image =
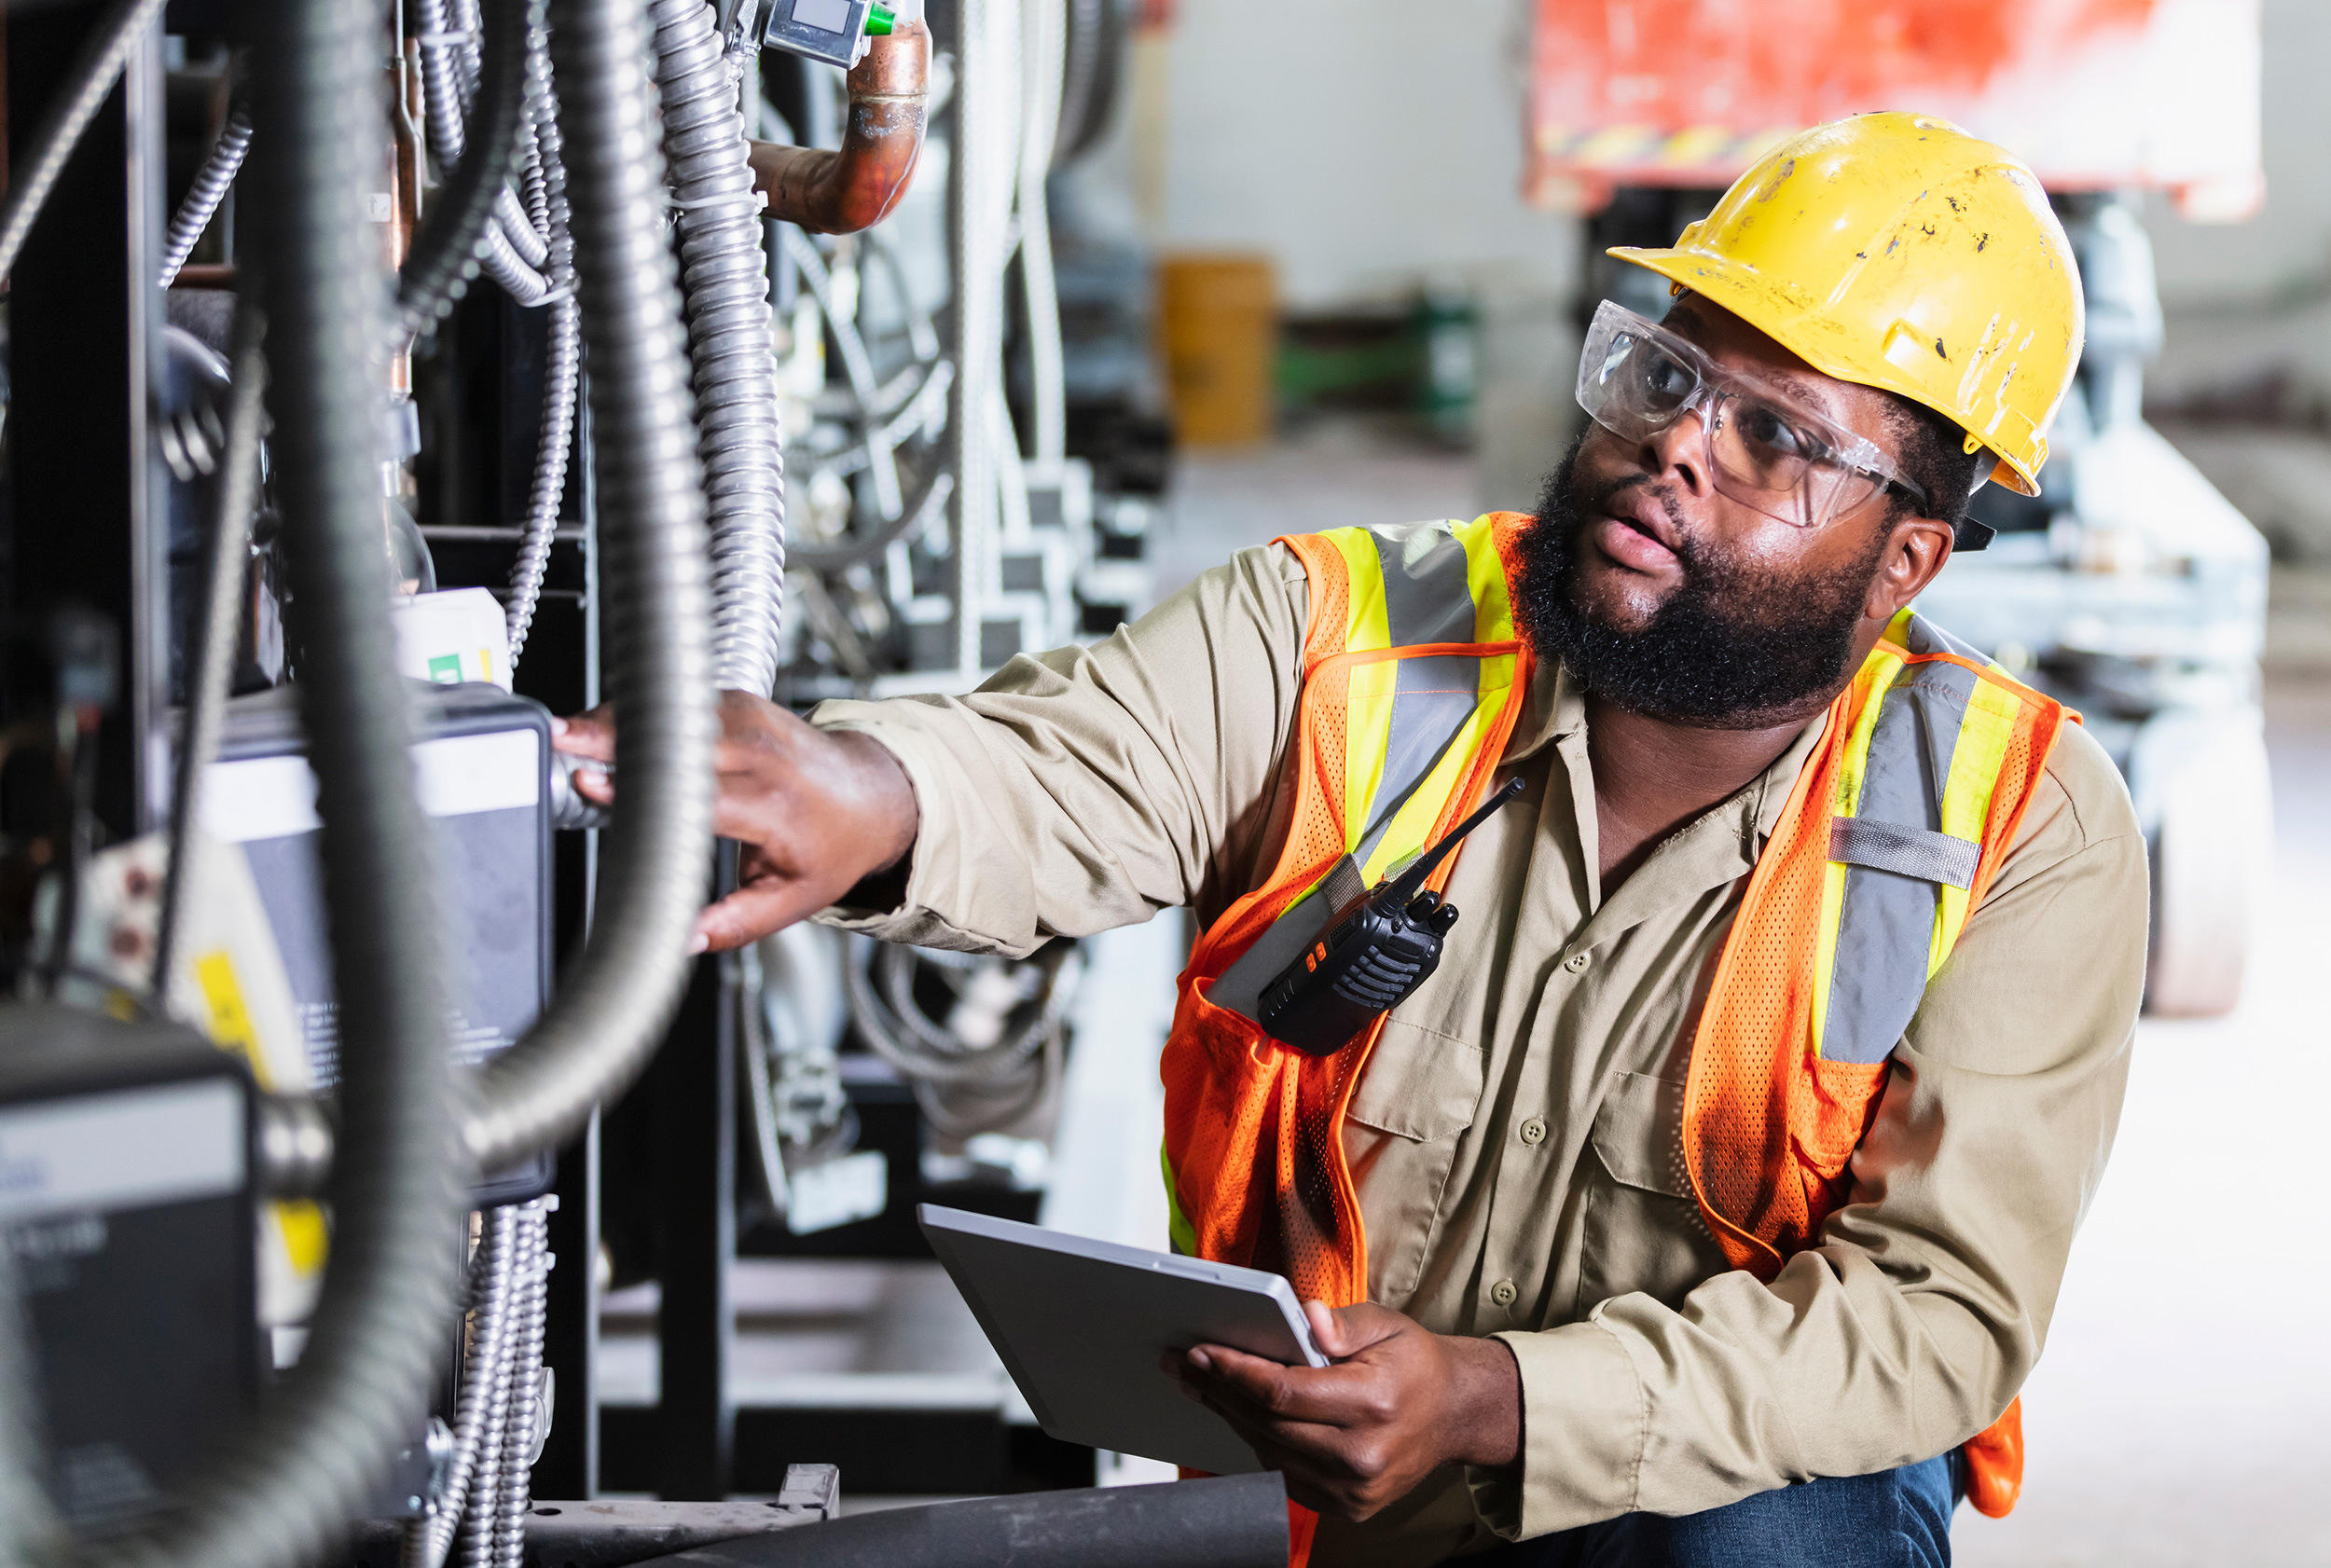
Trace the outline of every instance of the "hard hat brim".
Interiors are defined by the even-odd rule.
[[[1605,252],[1613,258],[1645,268],[1684,289],[1703,296],[1781,344],[1815,370],[1837,380],[1878,388],[1933,409],[1958,425],[1958,416],[1925,396],[1912,380],[1879,377],[1843,358],[1838,348],[1802,326],[1816,317],[1819,303],[1786,282],[1767,276],[1734,258],[1695,249],[1618,246]],[[2030,466],[1986,442],[1981,445],[1996,461],[1990,479],[2027,497],[2040,494],[2035,464]]]

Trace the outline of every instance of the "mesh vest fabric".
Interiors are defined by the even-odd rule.
[[[1690,1056],[1683,1132],[1687,1170],[1709,1229],[1733,1266],[1770,1279],[1791,1254],[1815,1244],[1823,1219],[1848,1195],[1850,1161],[1878,1107],[1895,1046],[2014,840],[2068,713],[1906,610],[1894,623],[1829,711],[1823,738],[1806,763],[1755,868],[1718,960]],[[1994,1518],[2010,1510],[2021,1488],[2021,1400],[1967,1447],[1970,1501]],[[1974,846],[1974,869],[1967,887],[1907,874],[1896,849],[1924,837]],[[1920,780],[1917,790],[1891,791],[1889,808],[1924,820],[1871,822],[1882,833],[1840,832],[1889,792],[1872,780]],[[1832,859],[1858,841],[1885,846],[1861,865]],[[1856,919],[1856,913],[1890,904],[1892,918]]]
[[[1280,540],[1306,565],[1311,598],[1296,738],[1295,802],[1276,869],[1202,935],[1183,973],[1161,1070],[1166,1091],[1165,1177],[1177,1250],[1284,1273],[1302,1298],[1344,1306],[1367,1297],[1368,1245],[1341,1137],[1345,1109],[1383,1020],[1330,1057],[1315,1058],[1277,1044],[1253,1020],[1254,993],[1334,916],[1322,887],[1370,887],[1446,832],[1486,793],[1523,701],[1531,667],[1506,604],[1504,550],[1526,516],[1495,514],[1397,538],[1355,529]],[[2013,841],[2067,713],[1906,610],[1840,695],[1755,868],[1718,961],[1693,1044],[1686,1093],[1684,1160],[1708,1226],[1733,1265],[1769,1279],[1845,1195],[1847,1165],[1876,1109],[1892,1050]],[[2021,1483],[2020,1402],[1967,1447],[1971,1499],[1983,1512],[2007,1512]],[[1469,607],[1472,642],[1400,640],[1461,629]],[[1428,884],[1444,887],[1453,860]]]
[[[1164,1165],[1176,1246],[1201,1257],[1283,1272],[1303,1297],[1342,1307],[1367,1297],[1367,1244],[1341,1137],[1344,1111],[1382,1022],[1328,1058],[1312,1057],[1272,1040],[1251,1017],[1253,992],[1278,966],[1266,962],[1232,975],[1242,958],[1283,947],[1290,961],[1334,915],[1320,887],[1349,859],[1367,887],[1448,832],[1485,793],[1523,702],[1530,658],[1512,630],[1498,543],[1525,519],[1510,513],[1395,537],[1355,529],[1281,540],[1306,565],[1312,596],[1297,736],[1296,801],[1277,866],[1262,887],[1234,903],[1201,939],[1179,983],[1176,1016],[1160,1067],[1166,1096]],[[1396,641],[1419,633],[1469,635],[1471,640]],[[1454,858],[1427,885],[1444,887]],[[1413,758],[1404,772],[1390,765],[1395,752]]]

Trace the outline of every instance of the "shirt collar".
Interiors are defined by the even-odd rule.
[[[1779,757],[1735,796],[1711,809],[1711,815],[1731,816],[1742,825],[1744,863],[1749,864],[1775,828],[1803,766],[1827,729],[1827,710],[1811,720]],[[1537,666],[1506,751],[1508,763],[1521,763],[1562,737],[1585,735],[1588,723],[1584,691],[1559,660]],[[1745,841],[1753,831],[1754,844]]]

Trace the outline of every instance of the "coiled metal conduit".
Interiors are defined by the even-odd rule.
[[[504,0],[484,20],[479,88],[469,130],[473,145],[447,177],[421,227],[399,276],[393,342],[407,343],[442,318],[462,296],[477,269],[476,253],[499,194],[517,162],[528,110],[527,49],[542,25],[544,0]],[[424,106],[437,100],[427,89],[424,73]]]
[[[507,640],[511,667],[515,669],[523,651],[539,600],[564,491],[574,429],[581,364],[580,316],[574,292],[572,241],[562,144],[556,119],[548,56],[545,48],[530,51],[529,70],[538,76],[531,90],[542,106],[526,186],[530,222],[537,224],[549,241],[546,274],[559,296],[551,302],[545,374],[545,405],[528,513],[511,580],[512,592],[507,609]]]
[[[235,180],[251,144],[252,124],[247,104],[236,103],[218,139],[204,160],[169,226],[159,274],[159,285],[166,288],[172,283]]]
[[[90,42],[64,87],[46,112],[21,163],[10,172],[5,197],[0,197],[0,278],[8,275],[37,215],[65,167],[76,144],[104,102],[130,58],[159,17],[165,0],[119,0],[91,34]]]
[[[523,1251],[517,1273],[517,1336],[508,1362],[509,1405],[497,1486],[490,1561],[491,1568],[524,1568],[526,1518],[531,1510],[531,1471],[545,1412],[541,1398],[547,1302],[546,1275],[552,1261],[547,1246],[547,1210],[553,1199],[524,1204],[521,1230]]]
[[[766,696],[774,687],[784,577],[783,464],[766,266],[736,78],[724,60],[713,9],[702,0],[654,0],[655,63],[680,241],[712,557],[714,676],[719,685]]]
[[[378,253],[362,205],[380,153],[377,105],[379,15],[363,0],[323,0],[292,7],[252,3],[241,16],[253,48],[253,112],[259,134],[250,172],[255,262],[272,334],[269,354],[276,479],[306,644],[303,712],[319,788],[324,884],[342,1017],[343,1126],[330,1196],[336,1217],[333,1253],[306,1352],[253,1427],[185,1492],[187,1508],[148,1533],[81,1549],[85,1560],[190,1568],[290,1568],[319,1557],[351,1515],[362,1508],[434,1380],[452,1280],[444,1239],[461,1213],[463,1167],[457,1150],[427,837],[413,791],[407,721],[381,585],[374,389],[379,343]]]
[[[467,148],[463,86],[464,67],[462,36],[448,29],[445,0],[416,0],[426,128],[441,168],[450,172],[462,161]],[[531,243],[536,238],[506,180],[506,172],[490,193],[491,214],[480,232],[476,259],[483,269],[524,306],[539,305],[552,287],[536,268],[545,253]],[[523,254],[513,230],[522,231],[529,242]],[[478,81],[483,81],[481,50]]]
[[[469,1157],[488,1170],[566,1138],[600,1100],[624,1089],[654,1052],[689,971],[686,946],[710,865],[711,749],[716,729],[706,631],[710,619],[702,488],[686,389],[687,363],[675,270],[663,228],[663,172],[646,67],[647,30],[640,0],[561,0],[552,34],[583,331],[593,368],[589,385],[607,604],[603,623],[624,784],[604,850],[600,906],[583,960],[529,1036],[479,1072],[477,1107],[462,1128]]]
[[[454,1444],[436,1511],[408,1526],[403,1555],[405,1568],[442,1568],[457,1531],[487,1475],[480,1462],[488,1453],[490,1400],[506,1396],[508,1360],[515,1331],[514,1288],[518,1262],[518,1210],[505,1206],[488,1212],[471,1267],[469,1341],[453,1423]],[[499,1445],[490,1450],[492,1463],[499,1464]]]

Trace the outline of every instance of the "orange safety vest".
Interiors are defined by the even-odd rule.
[[[1356,528],[1279,540],[1304,562],[1311,585],[1293,811],[1276,869],[1202,935],[1183,973],[1161,1069],[1166,1093],[1163,1166],[1177,1251],[1282,1272],[1303,1297],[1341,1307],[1367,1298],[1368,1246],[1341,1135],[1345,1107],[1383,1025],[1381,1018],[1332,1057],[1316,1058],[1276,1043],[1254,1021],[1259,991],[1326,928],[1331,916],[1449,831],[1485,794],[1524,698],[1532,657],[1511,625],[1502,547],[1530,518],[1510,513],[1387,535]],[[1846,1164],[1875,1112],[1892,1051],[2015,836],[2067,711],[1906,610],[1836,701],[1748,885],[1719,959],[1690,1055],[1683,1134],[1687,1165],[1708,1227],[1733,1265],[1770,1279],[1847,1193]],[[1967,1446],[1970,1502],[1993,1518],[2013,1507],[2021,1472],[2020,1401]],[[1316,1520],[1290,1504],[1299,1564]],[[1452,860],[1428,884],[1444,887]]]

